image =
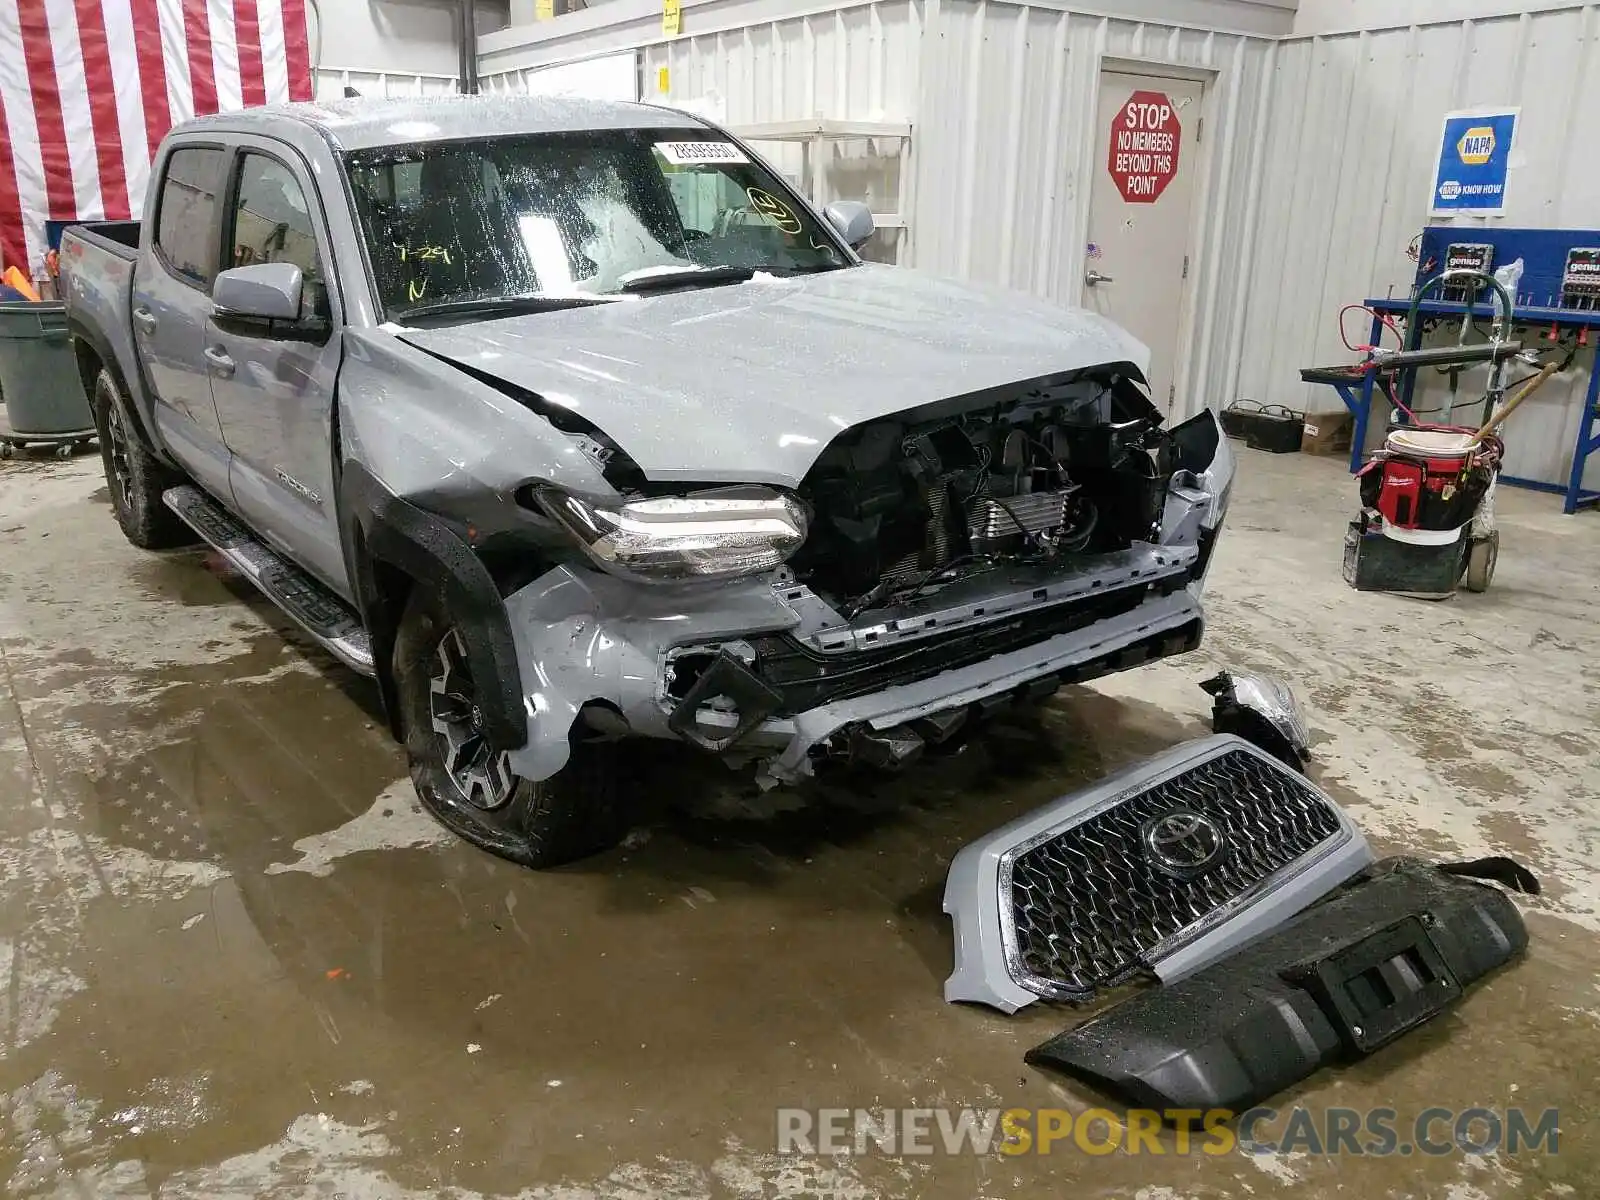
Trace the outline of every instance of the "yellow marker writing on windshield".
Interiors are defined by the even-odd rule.
[[[749,187],[746,193],[755,211],[765,217],[784,233],[797,234],[802,230],[801,222],[791,209],[775,196],[759,188]]]
[[[440,261],[447,265],[452,265],[453,261],[449,249],[443,246],[423,246],[414,251],[404,245],[396,244],[396,248],[399,253],[399,258],[402,263],[409,261],[413,253],[418,260],[423,262]]]

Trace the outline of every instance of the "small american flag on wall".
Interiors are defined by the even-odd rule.
[[[261,104],[312,98],[312,86],[305,0],[0,0],[0,264],[23,266],[26,274],[37,274],[46,250],[45,220],[124,219],[139,216],[153,152],[170,126],[191,116]]]

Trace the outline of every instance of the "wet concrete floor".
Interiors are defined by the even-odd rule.
[[[1589,1197],[1600,1195],[1593,1073],[1600,1051],[1600,868],[1595,867],[1600,516],[1563,517],[1549,497],[1502,494],[1503,553],[1494,590],[1437,605],[1351,592],[1339,577],[1340,538],[1354,491],[1336,461],[1247,454],[1211,581],[1211,634],[1198,654],[1062,694],[1036,715],[997,728],[956,758],[885,784],[760,797],[720,767],[672,751],[639,760],[645,815],[623,848],[567,870],[532,874],[457,843],[419,811],[367,684],[335,665],[200,552],[150,556],[125,544],[111,519],[97,458],[0,463],[0,1085],[0,1181],[10,1195],[456,1197],[1119,1197],[1160,1200],[1229,1196]],[[774,1152],[778,1107],[1061,1107],[1079,1114],[1102,1101],[1088,1090],[1023,1066],[1022,1052],[1080,1016],[1039,1004],[1014,1018],[942,1003],[952,948],[938,902],[949,857],[971,838],[1125,762],[1206,731],[1209,700],[1194,683],[1223,663],[1280,671],[1298,683],[1318,741],[1315,771],[1382,848],[1445,856],[1515,853],[1544,878],[1547,894],[1526,906],[1533,942],[1528,958],[1475,991],[1456,1012],[1356,1067],[1318,1075],[1274,1105],[1396,1109],[1401,1127],[1426,1108],[1560,1109],[1560,1151],[1427,1156],[1219,1155],[1086,1154],[803,1157]]]

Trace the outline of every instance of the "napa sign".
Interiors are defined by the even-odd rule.
[[[1475,109],[1445,114],[1430,211],[1434,215],[1504,215],[1508,171],[1518,113],[1518,109]]]

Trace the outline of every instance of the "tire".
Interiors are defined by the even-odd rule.
[[[477,755],[469,752],[476,725],[475,690],[462,662],[460,635],[449,620],[440,599],[416,587],[397,630],[393,659],[394,678],[411,777],[422,804],[448,829],[480,848],[521,865],[541,869],[573,862],[614,846],[626,831],[621,802],[617,744],[574,741],[567,765],[554,777],[537,783],[515,776],[483,746]],[[459,767],[465,762],[481,762],[482,780],[464,787],[450,769],[451,757]],[[449,734],[438,729],[436,717],[452,729]],[[447,700],[448,694],[464,698],[465,703]],[[440,695],[435,699],[435,679],[440,681]]]
[[[185,482],[184,476],[157,460],[139,440],[121,390],[110,371],[102,368],[94,383],[92,402],[101,455],[114,514],[126,538],[137,547],[153,550],[189,545],[198,540],[189,527],[163,503],[161,496],[167,489]]]
[[[1473,540],[1469,546],[1463,583],[1466,590],[1476,593],[1486,592],[1490,587],[1497,562],[1499,535],[1496,529],[1486,537]]]

